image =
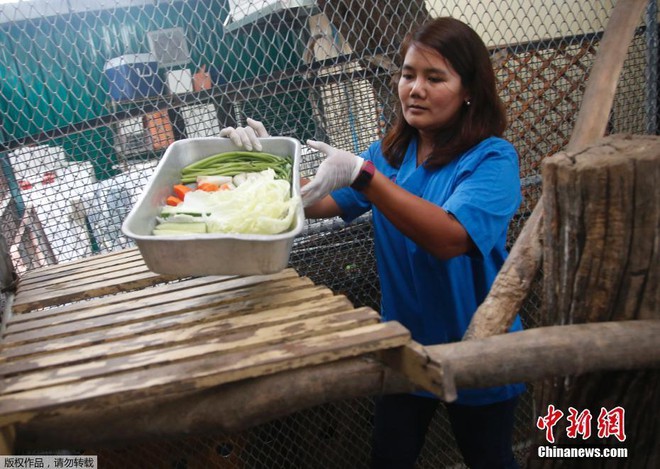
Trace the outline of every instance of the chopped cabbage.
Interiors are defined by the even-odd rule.
[[[272,168],[258,173],[253,173],[234,189],[214,192],[194,191],[187,193],[183,202],[175,207],[169,207],[162,213],[167,216],[167,221],[186,222],[206,222],[208,233],[273,234],[281,233],[291,228],[298,207],[301,202],[299,196],[290,197],[291,187],[288,181],[274,178],[276,175]],[[164,220],[159,218],[160,223]]]

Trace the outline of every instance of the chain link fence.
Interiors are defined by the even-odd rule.
[[[14,277],[31,269],[133,246],[120,230],[121,224],[169,143],[179,139],[217,135],[223,126],[244,124],[247,116],[262,120],[271,134],[324,140],[335,146],[358,153],[383,135],[389,124],[394,93],[389,79],[398,66],[397,48],[407,32],[427,18],[450,15],[469,23],[489,46],[510,121],[506,136],[518,148],[525,199],[510,228],[511,245],[540,197],[540,162],[566,146],[575,122],[587,78],[615,0],[587,2],[524,0],[509,2],[474,1],[306,0],[117,0],[97,1],[24,0],[0,2],[0,190],[0,245],[3,277],[2,310]],[[319,406],[236,435],[204,435],[117,448],[99,448],[75,450],[101,456],[102,467],[263,467],[268,468],[311,467],[364,468],[368,462],[372,400],[367,398]],[[299,273],[348,296],[356,306],[366,305],[378,309],[380,295],[368,215],[347,226],[339,220],[308,220],[302,234],[295,240],[290,263]],[[658,133],[657,3],[651,0],[630,48],[609,121],[608,132]],[[419,466],[425,468],[462,466],[442,409],[434,421]],[[527,393],[520,408],[516,428],[516,448],[524,465],[529,433],[533,427],[532,392]],[[528,328],[538,324],[542,297],[537,284],[522,310],[523,319]],[[305,147],[301,169],[302,176],[313,176],[321,156]]]

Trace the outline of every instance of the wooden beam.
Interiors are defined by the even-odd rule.
[[[546,377],[575,375],[602,370],[624,370],[650,368],[660,368],[660,320],[635,320],[545,327],[504,334],[482,339],[426,347],[430,359],[435,363],[450,366],[458,388],[476,388],[501,385],[518,382],[532,382]]]
[[[619,0],[616,4],[606,28],[593,66],[588,78],[583,99],[567,150],[571,151],[593,142],[605,135],[606,128],[619,79],[629,47],[634,37],[635,32],[648,1],[644,0]]]

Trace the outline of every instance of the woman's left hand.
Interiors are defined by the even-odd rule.
[[[362,166],[364,159],[352,153],[334,148],[327,144],[322,142],[312,140],[308,140],[307,145],[312,148],[326,154],[327,158],[321,163],[313,180],[301,188],[301,194],[304,208],[312,205],[326,196],[331,192],[337,189],[348,186],[354,182],[358,175]]]
[[[228,127],[224,128],[220,131],[219,136],[229,138],[236,146],[244,148],[249,151],[262,151],[262,146],[258,138],[270,137],[262,122],[249,118],[247,118],[247,126],[234,128],[235,127]]]

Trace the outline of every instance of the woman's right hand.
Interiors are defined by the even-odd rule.
[[[259,121],[247,117],[247,127],[237,127],[239,128],[229,127],[223,128],[220,132],[219,136],[229,138],[236,146],[241,147],[249,151],[253,150],[258,151],[262,151],[262,146],[258,139],[264,137],[269,137],[269,135],[263,124]]]

